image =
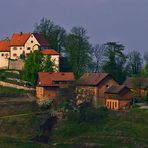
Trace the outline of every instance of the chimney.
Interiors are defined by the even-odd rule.
[[[20,32],[20,35],[24,34],[22,33],[24,32]]]

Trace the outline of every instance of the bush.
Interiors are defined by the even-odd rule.
[[[95,123],[100,121],[104,119],[107,115],[107,109],[103,107],[99,108],[101,109],[96,109],[91,107],[87,107],[85,108],[81,108],[76,112],[69,112],[67,118],[68,116],[68,121],[72,122],[83,123]]]

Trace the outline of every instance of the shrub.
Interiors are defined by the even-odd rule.
[[[69,119],[67,120],[71,122],[84,123],[95,123],[100,121],[104,119],[107,115],[107,109],[104,107],[99,108],[101,109],[96,109],[92,107],[84,107],[83,105],[83,108],[81,108],[76,112],[77,111],[73,112],[69,112],[67,118]]]

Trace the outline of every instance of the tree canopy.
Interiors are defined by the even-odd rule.
[[[58,51],[59,52],[61,52],[63,50],[64,44],[66,33],[65,29],[62,27],[58,25],[55,25],[54,22],[49,19],[45,18],[43,18],[41,19],[39,25],[37,22],[35,25],[34,31],[35,33],[39,33],[43,35],[47,40],[49,43],[51,47],[52,48]]]
[[[72,31],[67,35],[65,42],[65,53],[68,58],[68,63],[70,68],[74,73],[77,79],[78,78],[83,74],[83,73],[87,71],[88,68],[90,63],[91,63],[90,50],[91,52],[91,46],[89,42],[86,29],[85,29],[81,27],[74,27],[70,30]]]
[[[106,44],[106,51],[105,55],[106,57],[106,61],[105,61],[103,66],[102,67],[103,71],[111,74],[117,82],[121,83],[119,84],[123,83],[126,77],[125,66],[126,57],[123,52],[124,50],[124,46],[121,44],[114,42],[109,42],[107,43]]]

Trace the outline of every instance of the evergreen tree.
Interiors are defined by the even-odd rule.
[[[106,53],[105,55],[107,60],[104,63],[102,67],[103,71],[109,73],[113,76],[115,80],[121,84],[123,83],[126,77],[125,67],[126,57],[123,52],[124,50],[124,46],[121,44],[115,43],[117,42],[110,42],[106,43]]]
[[[65,45],[65,51],[66,55],[68,58],[68,63],[71,70],[72,71],[74,72],[76,78],[80,78],[79,77],[84,74],[83,73],[87,71],[91,62],[90,52],[91,50],[91,46],[88,40],[87,33],[85,29],[81,27],[73,27],[70,33],[66,38]]]

